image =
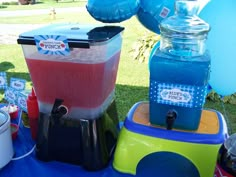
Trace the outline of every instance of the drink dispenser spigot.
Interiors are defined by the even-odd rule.
[[[65,115],[68,113],[68,108],[65,106],[61,104],[65,101],[61,99],[55,99],[55,101],[52,109],[50,118],[52,123],[56,124],[55,125],[59,124],[60,119]]]
[[[177,114],[174,110],[170,110],[170,112],[169,110],[166,116],[166,124],[167,126],[166,125],[167,130],[172,130],[174,123],[175,119],[177,118]]]
[[[159,47],[152,56],[150,60],[150,86],[149,90],[150,110],[150,123],[168,127],[167,122],[168,113],[173,109],[177,115],[173,121],[173,128],[195,130],[198,128],[201,116],[202,109],[206,96],[210,70],[210,57],[205,45],[210,26],[197,16],[199,9],[199,5],[197,0],[176,0],[175,5],[175,15],[163,20],[160,25],[161,38]]]

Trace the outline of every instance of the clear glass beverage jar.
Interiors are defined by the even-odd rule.
[[[205,100],[210,72],[210,57],[205,45],[210,26],[197,16],[199,5],[197,0],[176,0],[175,5],[175,15],[163,20],[160,25],[161,38],[160,42],[160,46],[155,52],[150,61],[150,86],[149,90],[150,110],[150,123],[170,127],[167,129],[176,128],[194,130],[198,128],[201,116],[202,108],[204,104]]]

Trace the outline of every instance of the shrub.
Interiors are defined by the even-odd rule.
[[[26,5],[30,4],[30,0],[18,0],[19,4],[22,5]]]
[[[14,1],[10,1],[12,2],[1,2],[3,3],[1,4],[6,6],[2,8],[5,8],[9,5],[18,5],[18,2]]]
[[[149,58],[150,54],[151,51],[154,45],[160,40],[160,36],[156,34],[150,33],[147,32],[144,36],[138,39],[134,44],[131,51],[130,51],[134,60],[138,60],[140,62],[148,63]]]
[[[0,9],[3,8],[7,8],[7,6],[5,5],[0,5]]]

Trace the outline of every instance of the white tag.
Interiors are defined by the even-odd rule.
[[[161,94],[161,98],[164,100],[166,100],[171,101],[176,103],[178,102],[182,102],[186,103],[190,101],[191,100],[191,96],[190,93],[179,90],[181,89],[174,88],[172,89],[168,89],[170,90],[166,89],[162,90],[160,94]]]
[[[170,11],[171,10],[166,7],[163,7],[159,15],[160,17],[165,18],[167,17]]]

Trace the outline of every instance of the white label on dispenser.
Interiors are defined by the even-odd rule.
[[[0,72],[0,89],[6,89],[7,87],[7,82],[6,73],[4,72]]]
[[[190,101],[191,100],[191,96],[190,93],[182,91],[181,90],[177,88],[175,88],[168,90],[169,89],[164,89],[160,92],[160,96],[161,96],[163,100],[168,100],[174,102],[184,102],[186,103]]]
[[[10,81],[10,87],[18,91],[21,91],[25,89],[26,80],[22,79],[15,78],[11,78]]]
[[[65,36],[55,35],[36,35],[34,37],[38,51],[38,52],[42,54],[53,55],[61,55],[66,56],[70,54],[70,51],[67,39]]]
[[[160,83],[154,80],[151,80],[150,84],[149,95],[150,101],[158,103],[165,104],[174,105],[184,107],[191,107],[189,108],[196,107],[202,107],[205,101],[205,99],[207,92],[207,86],[200,86],[186,85],[178,84]]]

